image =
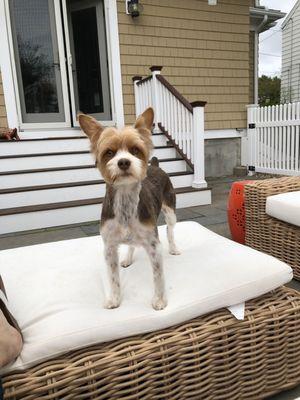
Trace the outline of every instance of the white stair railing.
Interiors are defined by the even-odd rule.
[[[248,105],[248,167],[250,174],[254,171],[259,172],[275,174],[296,175],[300,175],[300,102],[289,104],[283,104],[272,106],[260,107],[256,105]]]
[[[197,101],[199,102],[189,103],[161,74],[162,67],[154,66],[150,68],[152,75],[143,79],[139,76],[133,76],[136,113],[137,117],[148,107],[153,107],[155,112],[154,128],[152,132],[163,132],[173,144],[177,151],[187,162],[194,172],[194,177],[192,186],[196,188],[206,188],[205,173],[204,165],[205,161],[204,152],[204,109],[206,102]]]

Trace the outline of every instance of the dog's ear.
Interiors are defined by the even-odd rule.
[[[89,138],[92,142],[96,142],[104,129],[102,125],[94,118],[88,115],[84,114],[78,114],[77,119],[78,117],[79,124],[81,128]]]
[[[144,129],[146,128],[147,129],[151,132],[153,126],[154,116],[154,111],[152,107],[150,107],[146,109],[137,119],[134,126],[137,130]]]

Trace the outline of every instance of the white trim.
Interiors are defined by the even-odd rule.
[[[75,102],[74,85],[72,67],[72,56],[70,46],[70,39],[68,22],[67,11],[66,0],[62,0],[62,17],[65,35],[66,51],[67,64],[69,81],[70,98],[71,106],[73,117],[73,123],[75,126],[79,126],[78,122],[77,122],[75,117],[76,109]]]
[[[12,128],[15,127],[19,128],[18,115],[15,93],[13,72],[12,71],[11,55],[10,52],[9,39],[7,21],[6,4],[6,0],[0,0],[0,63],[2,78],[5,103],[8,123],[8,126]]]
[[[116,126],[120,128],[124,126],[124,108],[123,103],[122,80],[121,70],[120,49],[119,38],[117,4],[117,0],[104,0],[104,7],[106,26],[106,30],[108,45],[108,52],[110,85],[112,94],[111,100],[113,120],[116,122]]]
[[[258,73],[259,53],[259,34],[256,30],[254,33],[254,103],[257,104],[258,102]]]
[[[57,33],[58,49],[59,53],[61,76],[62,81],[63,99],[65,118],[65,122],[45,123],[22,123],[22,116],[20,98],[20,94],[19,92],[15,57],[13,49],[14,47],[13,43],[11,22],[9,8],[9,0],[0,0],[4,2],[4,6],[5,24],[7,32],[7,44],[9,47],[9,58],[3,62],[10,63],[12,79],[14,84],[9,87],[10,92],[9,96],[14,98],[16,105],[16,110],[17,126],[23,129],[30,129],[34,128],[38,129],[47,128],[55,128],[70,127],[70,123],[67,116],[69,113],[68,98],[64,98],[68,96],[68,92],[64,86],[64,74],[66,74],[66,70],[64,60],[64,50],[63,43],[60,43],[59,38],[59,32],[63,32],[60,21],[60,15],[58,15],[60,7],[59,4],[59,0],[54,0],[55,22]]]
[[[8,0],[0,0],[0,63],[3,85],[4,96],[9,127],[17,127],[23,130],[30,130],[37,129],[41,132],[45,126],[45,130],[61,128],[67,128],[71,125],[66,123],[28,124],[21,124],[21,111],[17,83],[17,78],[14,60],[14,54],[10,52],[13,47],[12,42]],[[108,45],[109,70],[113,121],[100,121],[105,126],[117,125],[119,127],[124,127],[124,113],[120,54],[118,26],[117,4],[115,0],[104,0],[106,30]],[[69,105],[65,111],[69,116]]]
[[[63,31],[62,20],[61,15],[60,4],[59,0],[54,0],[55,22],[58,48],[61,77],[62,91],[63,101],[64,107],[65,121],[62,126],[61,122],[59,126],[70,127],[71,125],[70,113],[69,102],[69,95],[67,77],[67,72],[65,60],[65,53],[63,37]],[[45,124],[42,125],[45,126]]]
[[[300,5],[300,1],[298,0],[295,4],[291,11],[286,15],[286,17],[281,26],[281,28],[283,31],[289,21],[292,17],[297,9]]]
[[[246,131],[246,128],[240,130],[232,129],[210,130],[205,130],[204,135],[204,139],[223,139],[236,138],[240,138],[246,135],[247,130]]]

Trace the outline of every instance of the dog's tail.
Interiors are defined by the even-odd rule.
[[[158,157],[152,157],[151,162],[150,160],[150,165],[152,166],[159,167],[159,162],[157,158]]]

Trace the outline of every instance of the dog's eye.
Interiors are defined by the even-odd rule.
[[[107,150],[105,154],[109,157],[113,157],[115,154],[115,152],[113,150],[109,149],[110,150]]]
[[[130,151],[131,153],[131,154],[135,155],[139,154],[140,150],[136,147],[132,147]]]

